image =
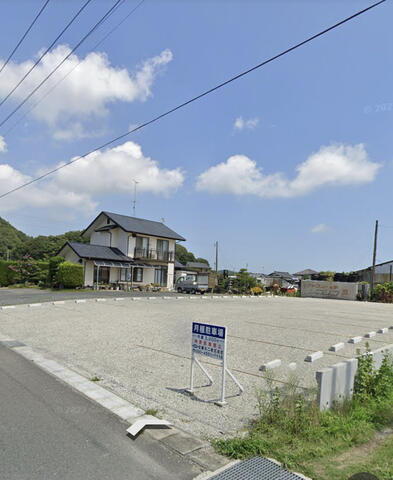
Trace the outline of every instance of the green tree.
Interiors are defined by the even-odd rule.
[[[210,265],[209,264],[208,260],[205,259],[201,257],[197,257],[199,258],[196,258],[196,262],[208,264],[206,265]]]
[[[234,287],[235,288],[240,292],[247,292],[251,289],[250,288],[254,287],[258,284],[257,283],[256,279],[252,276],[251,276],[247,270],[248,269],[243,268],[237,273],[236,278],[233,283]]]
[[[182,245],[178,244],[176,244],[175,251],[175,256],[176,260],[183,264],[185,264],[188,262],[194,262],[197,260],[196,259],[193,253],[188,251],[187,248]]]
[[[60,256],[51,257],[49,261],[48,282],[51,287],[56,287],[57,285],[57,278],[59,267],[60,264],[64,262],[64,258]]]
[[[40,270],[40,268],[37,263],[33,258],[26,254],[20,261],[16,262],[8,267],[11,270],[16,273],[15,277],[16,283],[25,283],[34,282],[34,281]]]
[[[74,241],[84,243],[88,241],[81,236],[81,231],[71,231],[60,235],[40,236],[29,238],[24,242],[20,244],[14,249],[13,254],[15,258],[20,258],[28,254],[33,258],[38,260],[43,259],[48,259],[56,255],[62,246],[68,241]]]
[[[18,230],[14,227],[8,222],[0,217],[0,258],[6,260],[9,258],[10,260],[14,258],[13,251],[15,248],[20,246],[30,238],[22,232]]]

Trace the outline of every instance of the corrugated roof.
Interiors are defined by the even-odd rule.
[[[191,268],[210,268],[209,264],[208,264],[201,262],[187,262],[186,265],[186,267]]]
[[[115,223],[127,232],[137,233],[178,240],[184,240],[186,239],[168,227],[164,223],[139,218],[122,215],[105,211],[101,212],[106,215]]]
[[[117,261],[124,262],[130,262],[134,263],[133,259],[123,254],[118,248],[98,245],[91,244],[87,244],[75,242],[68,242],[62,249],[67,245],[80,257],[84,258]]]

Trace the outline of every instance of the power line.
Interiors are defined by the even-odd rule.
[[[0,199],[45,178],[50,175],[80,160],[97,151],[102,149],[131,134],[142,129],[147,126],[156,122],[159,120],[209,94],[254,71],[271,62],[295,50],[332,30],[333,30],[381,4],[387,0],[381,0],[364,9],[359,11],[354,14],[327,28],[301,42],[296,44],[268,59],[246,70],[186,101],[125,133],[120,135],[113,139],[88,152],[65,163],[27,182],[0,195]]]
[[[115,9],[117,5],[121,3],[124,0],[117,0],[115,3],[107,12],[89,31],[73,48],[53,70],[36,86],[14,110],[0,123],[0,127],[4,125],[31,97],[38,90],[67,60],[76,50],[94,31],[111,13]],[[88,0],[89,3],[92,0]]]
[[[9,129],[4,132],[5,136],[9,133],[30,113],[46,98],[76,69],[83,60],[79,59],[76,65],[49,90],[22,115]],[[143,4],[146,0],[141,0],[128,14],[109,31],[105,35],[102,39],[93,46],[90,50],[93,51],[99,46],[118,28]],[[126,0],[122,0],[123,3]],[[119,4],[117,8],[121,5]],[[112,15],[114,12],[112,10]]]
[[[40,56],[37,60],[21,79],[1,101],[0,106],[2,106],[6,101],[17,89],[30,74],[37,66],[41,61],[48,53],[55,44],[62,36],[92,0],[87,0],[84,5],[83,5],[69,22],[55,39],[51,44]]]
[[[7,65],[22,43],[38,19],[41,15],[48,4],[50,0],[46,0],[46,1],[39,11],[38,13],[30,25],[21,38],[8,57],[0,69],[0,74],[4,69],[6,65]]]

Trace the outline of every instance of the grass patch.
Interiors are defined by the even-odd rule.
[[[353,400],[337,404],[332,410],[320,412],[313,395],[306,395],[299,386],[299,382],[292,378],[285,388],[274,387],[274,379],[268,379],[268,391],[258,393],[259,418],[251,425],[249,432],[245,437],[213,441],[216,451],[232,458],[241,459],[259,455],[274,458],[283,463],[288,469],[298,471],[315,479],[342,478],[343,470],[334,478],[332,471],[334,468],[332,459],[341,453],[372,441],[378,431],[393,424],[393,361],[386,356],[379,371],[374,371],[371,355],[359,358],[359,367],[355,385],[355,394]],[[369,461],[387,472],[390,467],[383,464],[383,452],[393,449],[393,441],[381,447]],[[326,460],[327,475],[320,473],[317,465],[323,465]],[[360,471],[362,458],[357,465],[348,466],[348,470]]]
[[[158,410],[156,409],[150,408],[152,409],[147,409],[145,412],[146,416],[147,415],[157,416],[158,414]]]
[[[320,480],[346,480],[355,473],[362,472],[368,472],[379,478],[379,480],[393,480],[393,433],[384,439],[376,442],[367,443],[361,447],[355,448],[348,451],[343,455],[326,459],[320,462],[309,465],[310,470],[313,471],[313,478],[317,478]]]

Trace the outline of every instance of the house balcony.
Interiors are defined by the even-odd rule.
[[[135,248],[134,253],[134,259],[152,260],[164,262],[173,262],[175,258],[175,252],[171,251],[165,251],[150,249],[139,248]]]

